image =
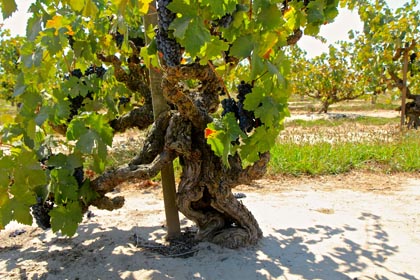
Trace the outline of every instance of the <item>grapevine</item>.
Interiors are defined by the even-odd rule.
[[[27,41],[21,50],[21,72],[16,82],[15,94],[23,104],[14,122],[4,126],[2,142],[13,148],[13,153],[0,151],[0,202],[1,228],[13,219],[31,224],[30,207],[39,224],[72,236],[90,205],[109,210],[123,207],[124,197],[107,197],[119,184],[132,180],[151,179],[178,157],[183,171],[176,192],[176,205],[183,214],[198,225],[197,238],[232,248],[256,244],[263,234],[254,216],[233,194],[232,189],[239,184],[246,184],[263,176],[270,158],[269,152],[282,128],[287,109],[289,62],[285,54],[288,46],[300,39],[302,32],[316,34],[322,24],[334,18],[338,2],[325,0],[301,1],[285,1],[285,6],[269,1],[226,1],[221,5],[213,5],[212,1],[158,0],[156,10],[143,1],[86,1],[86,7],[79,7],[79,1],[49,1],[47,10],[43,8],[44,0],[31,8],[32,16],[28,28]],[[144,143],[130,161],[109,167],[108,152],[115,134],[130,128],[149,129]],[[171,109],[154,116],[152,90],[163,95],[163,106]],[[157,11],[157,25],[145,26],[146,19]],[[63,151],[55,151],[43,160],[42,149],[56,149],[64,145]],[[50,135],[55,126],[65,126],[63,136]],[[9,205],[23,207],[24,211],[14,214]]]

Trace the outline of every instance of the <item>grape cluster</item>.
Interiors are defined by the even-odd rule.
[[[172,0],[158,0],[158,10],[157,8],[158,16],[158,30],[156,30],[156,41],[158,50],[163,54],[163,58],[167,65],[172,67],[180,64],[182,57],[182,52],[180,44],[172,37],[169,31],[169,26],[174,19],[176,18],[176,14],[170,11],[167,6]]]
[[[246,110],[243,103],[247,94],[252,92],[252,85],[248,84],[243,81],[237,86],[238,92],[237,97],[238,101],[236,101],[232,98],[227,98],[221,101],[223,109],[222,116],[230,112],[234,113],[235,117],[239,121],[239,125],[242,131],[246,133],[250,132],[255,128],[261,125],[261,121],[257,118],[255,118],[254,112]]]
[[[38,226],[45,230],[51,227],[49,212],[54,206],[53,202],[49,200],[44,201],[41,197],[37,197],[37,203],[31,206],[32,214],[34,217]]]
[[[105,68],[101,66],[97,67],[93,65],[91,65],[85,70],[84,75],[87,76],[94,74],[99,78],[103,78],[106,72],[106,70]]]
[[[116,43],[117,47],[120,49],[123,43],[124,39],[124,35],[117,31],[113,35],[112,33],[113,38]]]
[[[412,53],[410,56],[410,62],[413,63],[414,63],[417,57],[417,54],[416,53]]]
[[[130,102],[130,97],[120,96],[122,97],[119,97],[118,103],[120,106],[124,106]]]
[[[83,185],[84,179],[84,174],[83,167],[81,166],[79,167],[77,167],[74,169],[73,176],[76,180],[78,184],[79,188],[80,187]]]
[[[78,68],[74,69],[70,72],[70,76],[76,77],[76,78],[80,79],[85,76],[86,77],[95,74],[99,78],[103,78],[106,72],[105,68],[101,66],[97,66],[91,65],[83,73],[81,69]],[[70,122],[73,117],[74,116],[78,114],[78,110],[82,107],[84,106],[84,100],[87,98],[91,100],[93,100],[93,92],[89,91],[88,92],[85,98],[84,96],[78,95],[74,97],[68,96],[70,103],[71,101],[70,110],[70,115],[68,121]]]
[[[216,20],[216,25],[219,26],[226,28],[228,28],[231,24],[233,21],[233,15],[229,13],[220,18],[221,19]]]
[[[53,209],[54,205],[53,199],[49,197],[45,201],[42,197],[38,196],[37,199],[37,203],[31,206],[32,214],[34,217],[38,226],[45,230],[51,227],[50,217],[49,212]],[[74,169],[73,176],[77,182],[79,187],[83,186],[84,178],[84,174],[83,167],[78,167]],[[48,166],[46,158],[40,161],[42,164],[46,164],[48,170],[51,170],[55,168],[55,166]]]
[[[74,41],[75,43],[75,41],[72,35],[69,35],[67,36],[69,45],[73,51]]]

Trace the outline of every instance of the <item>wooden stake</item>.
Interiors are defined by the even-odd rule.
[[[165,212],[167,227],[167,239],[172,239],[177,237],[181,234],[178,210],[176,202],[176,188],[175,184],[173,164],[171,163],[161,169],[161,173],[163,193]],[[162,73],[151,67],[149,70],[150,82],[154,115],[155,121],[162,112],[169,110],[167,103],[163,96],[161,87]],[[157,24],[156,2],[154,0],[150,5],[155,9],[149,9],[149,13],[144,18],[144,25],[146,29],[151,25],[156,26]],[[150,44],[150,40],[145,34],[146,43]]]

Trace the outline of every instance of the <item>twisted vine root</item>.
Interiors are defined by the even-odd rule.
[[[199,229],[196,239],[213,242],[229,248],[236,248],[256,244],[262,236],[262,232],[256,220],[250,211],[239,201],[233,195],[231,189],[240,184],[245,184],[264,175],[269,158],[269,153],[261,154],[259,161],[244,169],[238,154],[229,158],[230,168],[224,166],[220,158],[215,155],[207,143],[203,133],[204,129],[212,119],[209,113],[214,112],[219,104],[219,94],[224,87],[210,66],[193,65],[168,68],[163,81],[163,90],[165,98],[176,107],[177,111],[168,112],[161,115],[153,126],[148,136],[143,150],[129,164],[107,172],[91,182],[91,187],[100,194],[101,198],[93,202],[94,205],[111,208],[121,206],[121,200],[112,201],[106,198],[105,194],[113,190],[118,184],[134,178],[147,179],[156,175],[164,165],[178,157],[182,166],[182,173],[177,192],[177,203],[180,212],[196,223]],[[197,89],[187,89],[179,81],[197,78],[201,83]]]

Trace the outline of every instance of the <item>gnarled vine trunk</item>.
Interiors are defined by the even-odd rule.
[[[261,238],[262,233],[255,218],[247,208],[233,196],[232,189],[239,184],[248,183],[261,177],[266,172],[266,166],[269,161],[269,153],[260,154],[260,160],[244,169],[238,154],[229,158],[230,168],[224,166],[220,157],[215,155],[206,141],[204,131],[208,123],[212,121],[210,114],[215,112],[219,104],[219,95],[224,87],[210,65],[203,66],[196,64],[167,68],[162,84],[164,96],[177,110],[164,113],[156,120],[146,140],[143,148],[139,153],[128,165],[109,171],[92,181],[91,186],[102,196],[91,203],[101,208],[111,209],[114,202],[106,198],[105,194],[122,182],[134,178],[150,178],[156,175],[161,167],[175,158],[179,157],[182,168],[181,180],[177,190],[177,203],[180,212],[197,224],[198,228],[197,239],[209,241],[231,248],[235,248],[254,244]],[[186,88],[185,84],[180,82],[191,79],[200,80],[200,85],[195,88]],[[115,208],[122,207],[121,199],[115,199]]]

